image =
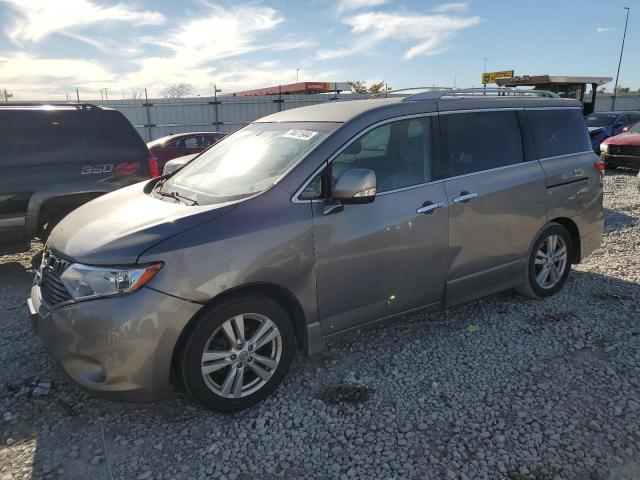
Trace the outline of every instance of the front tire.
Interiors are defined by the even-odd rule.
[[[222,412],[234,412],[248,408],[262,401],[274,391],[283,380],[295,355],[296,343],[291,321],[285,310],[276,302],[265,296],[243,296],[226,301],[199,318],[196,325],[189,333],[179,358],[180,373],[187,392],[197,401],[208,408]]]
[[[558,292],[563,286],[571,270],[571,259],[573,255],[573,244],[570,234],[564,226],[556,223],[552,223],[538,235],[533,245],[528,262],[527,275],[525,284],[515,289],[520,293],[531,298],[547,298]]]

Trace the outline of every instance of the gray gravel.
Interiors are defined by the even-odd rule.
[[[33,274],[29,254],[0,257],[0,480],[30,478],[157,479],[227,478],[232,479],[302,478],[575,479],[639,479],[640,471],[640,200],[631,175],[619,173],[606,175],[606,232],[603,246],[573,272],[563,292],[546,301],[527,300],[508,291],[438,314],[410,316],[383,327],[331,341],[327,354],[295,361],[291,374],[274,396],[250,411],[225,416],[200,409],[179,391],[166,401],[145,405],[121,404],[95,399],[72,384],[51,364],[39,343],[31,334],[24,302]]]

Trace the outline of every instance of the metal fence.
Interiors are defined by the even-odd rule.
[[[181,99],[117,100],[99,101],[100,105],[116,109],[123,113],[134,126],[146,142],[169,134],[193,131],[218,131],[227,133],[235,130],[258,118],[280,111],[299,107],[340,100],[361,98],[365,95],[341,94],[302,94],[300,95],[265,96],[224,96],[185,98]]]
[[[300,94],[296,95],[248,96],[217,95],[216,88],[208,92],[213,96],[200,96],[188,98],[144,98],[145,91],[135,93],[134,98],[87,100],[88,102],[116,109],[122,112],[134,126],[145,141],[150,141],[169,134],[194,131],[217,131],[229,133],[260,117],[279,111],[326,102],[364,98],[366,95],[332,93],[328,94]],[[618,94],[615,106],[617,110],[640,110],[640,93]],[[611,111],[613,106],[613,95],[609,93],[598,93],[595,111]],[[52,94],[42,93],[42,98],[38,97],[38,101],[53,100]],[[67,94],[67,100],[71,101],[76,100]]]
[[[626,94],[618,94],[615,103],[615,110],[640,110],[640,93],[630,93]],[[599,93],[596,98],[596,111],[609,111],[613,110],[613,94],[605,93],[606,94]]]
[[[100,105],[107,106],[121,111],[135,127],[146,142],[169,134],[193,131],[210,131],[231,132],[260,117],[280,111],[315,104],[341,100],[362,98],[366,95],[344,94],[303,94],[299,95],[265,96],[220,96],[177,99],[139,99],[111,100],[99,101]],[[622,94],[617,97],[616,110],[640,110],[640,94]],[[613,99],[611,94],[599,94],[596,103],[596,111],[611,111]]]

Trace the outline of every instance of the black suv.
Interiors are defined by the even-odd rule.
[[[105,193],[159,175],[157,164],[142,139],[127,119],[118,111],[87,104],[44,104],[11,103],[0,106],[0,254],[28,249],[30,239],[37,237],[45,240],[54,225],[75,208]]]

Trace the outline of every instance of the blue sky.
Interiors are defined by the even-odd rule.
[[[112,96],[146,87],[152,95],[164,87],[177,82],[191,83],[202,94],[210,94],[215,83],[223,92],[296,81],[296,68],[301,68],[300,80],[316,81],[383,80],[395,88],[420,85],[478,86],[485,56],[489,70],[515,69],[516,74],[550,74],[615,76],[624,22],[624,6],[632,6],[620,84],[640,89],[640,5],[634,0],[485,1],[309,0],[295,1],[276,0],[252,2],[175,1],[43,0],[0,0],[0,86],[20,97],[32,92],[91,92],[94,97],[101,87],[109,87]]]

